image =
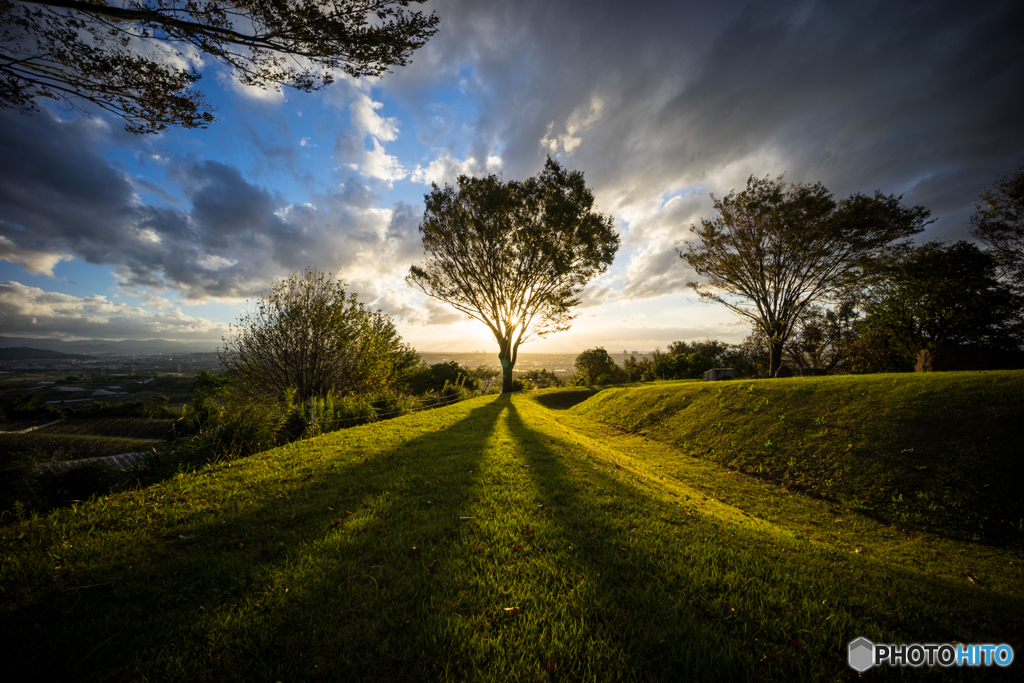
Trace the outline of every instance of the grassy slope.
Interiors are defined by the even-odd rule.
[[[943,373],[829,377],[719,383],[683,382],[607,390],[575,408],[580,414],[682,449],[686,453],[831,498],[890,522],[916,525],[956,536],[1017,544],[1024,539],[1024,497],[1019,492],[1024,473],[1024,371]]]
[[[531,398],[490,397],[329,435],[0,529],[0,623],[6,671],[19,680],[141,680],[513,680],[848,679],[844,645],[859,634],[880,642],[1007,642],[1024,652],[1024,574],[1020,552],[896,530],[873,520],[691,458],[672,447],[613,429],[558,407],[588,393],[569,390]]]

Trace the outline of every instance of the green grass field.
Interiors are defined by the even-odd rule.
[[[694,384],[670,383],[624,390],[576,389],[487,397],[321,437],[0,527],[0,621],[6,673],[14,680],[752,680],[849,680],[845,644],[859,635],[877,642],[1010,643],[1019,654],[1024,643],[1024,553],[1011,541],[983,544],[930,531],[921,521],[888,523],[876,512],[835,499],[814,498],[728,468],[649,428],[648,438],[608,423],[630,391],[698,392]],[[1019,661],[1009,670],[874,671],[870,675],[970,679],[1020,674]],[[878,381],[912,402],[914,376],[857,378],[833,391],[854,397]],[[802,380],[755,382],[753,392],[762,400],[815,386]],[[772,430],[779,416],[759,411],[746,418]],[[929,479],[921,490],[939,496],[942,479]],[[1002,416],[990,415],[1000,425],[1020,414],[1012,404]],[[705,389],[722,393],[748,391],[738,383]],[[639,395],[631,403],[653,405],[651,396]],[[1006,375],[1015,391],[1024,375]],[[758,442],[773,437],[751,426]]]

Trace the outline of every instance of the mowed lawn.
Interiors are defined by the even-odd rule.
[[[453,406],[339,432],[2,527],[0,638],[8,680],[495,680],[849,680],[845,645],[860,635],[879,642],[1007,643],[1024,653],[1024,555],[1016,545],[984,545],[904,527],[691,457],[684,448],[618,430],[569,407],[592,395],[588,389],[476,398]],[[1011,670],[917,670],[947,678],[1005,677],[1021,670],[1019,661]]]

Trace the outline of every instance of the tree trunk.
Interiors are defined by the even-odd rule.
[[[769,376],[773,378],[781,365],[782,360],[783,342],[777,338],[769,338],[770,360]]]
[[[513,390],[513,371],[517,358],[518,345],[511,342],[499,341],[500,348],[499,359],[502,369],[502,393],[511,393]]]

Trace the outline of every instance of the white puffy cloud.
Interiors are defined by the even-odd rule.
[[[380,102],[374,101],[365,93],[359,92],[350,106],[352,125],[364,136],[369,135],[380,141],[386,142],[393,141],[397,138],[399,131],[396,118],[383,118],[376,112],[384,105]]]
[[[89,338],[119,339],[126,338],[136,339],[157,338],[182,341],[218,340],[225,332],[227,326],[204,319],[187,316],[178,307],[162,304],[158,310],[149,310],[110,300],[100,295],[78,297],[62,293],[50,292],[16,282],[0,282],[0,320],[7,336],[46,336],[65,340]]]
[[[74,259],[70,254],[62,252],[43,249],[37,249],[21,247],[10,238],[0,235],[0,260],[20,264],[30,273],[37,275],[46,275],[53,276],[53,268],[62,261]]]
[[[364,175],[390,183],[405,178],[408,174],[396,156],[388,155],[377,138],[372,138],[373,150],[364,150],[359,164],[353,164],[353,168],[360,170]]]
[[[472,157],[461,160],[444,151],[440,154],[425,167],[418,165],[411,175],[411,180],[418,183],[427,184],[435,183],[439,185],[454,184],[460,175],[477,176],[498,173],[502,167],[502,158],[494,155],[489,156],[482,162]]]

